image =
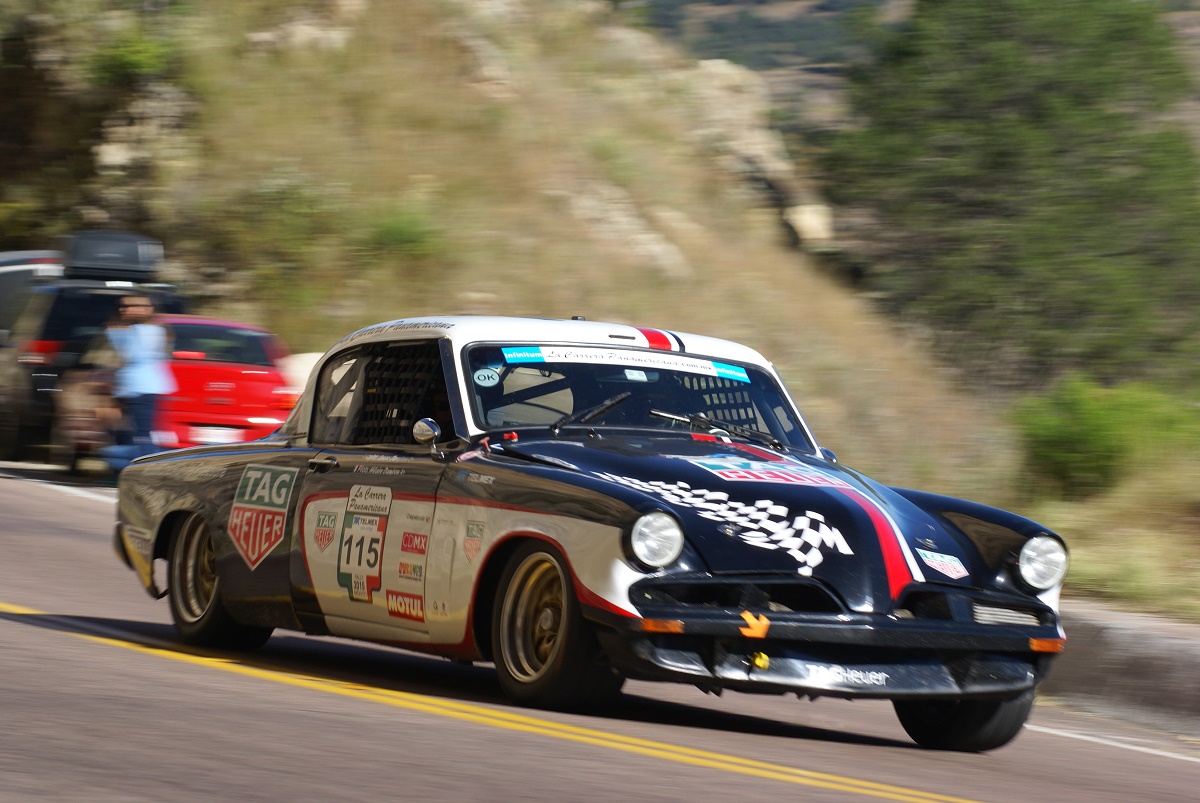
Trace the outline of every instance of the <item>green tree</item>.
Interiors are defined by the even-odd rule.
[[[1197,163],[1188,134],[1167,115],[1191,85],[1155,3],[1119,0],[919,0],[904,26],[871,31],[869,59],[852,70],[852,102],[862,127],[832,135],[825,156],[826,178],[835,202],[871,209],[880,226],[869,237],[878,256],[871,280],[893,310],[928,324],[952,361],[1022,384],[1035,385],[1068,369],[1084,369],[1101,378],[1194,371],[1200,276],[1200,211]]]

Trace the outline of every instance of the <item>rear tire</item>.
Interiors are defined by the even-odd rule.
[[[506,695],[521,704],[550,708],[592,707],[612,699],[619,691],[624,679],[608,663],[590,626],[582,616],[564,560],[550,547],[532,541],[518,548],[507,564],[498,587],[493,609],[492,636],[493,655],[500,684]]]
[[[1026,722],[1034,701],[1034,691],[1030,690],[1011,700],[892,701],[901,725],[919,746],[929,749],[969,752],[983,752],[1001,747],[1015,738]]]
[[[220,580],[215,571],[215,553],[208,525],[200,515],[193,513],[180,526],[171,542],[168,561],[168,592],[171,614],[177,631],[184,642],[197,646],[246,650],[252,650],[262,646],[273,632],[273,628],[244,625],[235,621],[225,609],[220,597]]]

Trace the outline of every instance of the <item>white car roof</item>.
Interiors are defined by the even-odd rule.
[[[706,357],[758,366],[779,378],[774,368],[757,350],[728,340],[673,331],[574,319],[549,319],[491,316],[440,316],[398,319],[368,326],[346,336],[332,346],[319,360],[309,376],[305,390],[284,427],[294,434],[306,436],[320,366],[333,356],[346,348],[367,343],[387,343],[424,340],[450,339],[457,363],[464,346],[476,343],[557,344],[588,345],[622,348],[647,348]],[[466,387],[461,367],[454,379],[465,399]],[[477,432],[474,423],[469,423],[472,433]]]
[[[555,343],[583,344],[613,347],[652,348],[701,355],[763,366],[769,369],[770,365],[760,353],[749,347],[723,339],[673,331],[594,321],[487,316],[446,316],[402,319],[374,324],[349,335],[330,348],[330,354],[352,343],[385,342],[450,338],[456,352],[465,345],[480,342]]]

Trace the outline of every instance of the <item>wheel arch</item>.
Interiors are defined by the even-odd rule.
[[[484,660],[493,660],[491,633],[496,593],[502,576],[513,554],[525,544],[533,542],[542,544],[555,552],[566,568],[571,586],[577,593],[581,585],[570,560],[561,544],[546,534],[530,531],[508,533],[499,539],[488,554],[486,561],[480,571],[471,602],[471,634],[477,650]]]

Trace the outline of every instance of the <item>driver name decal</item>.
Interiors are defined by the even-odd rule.
[[[238,484],[227,527],[228,532],[237,550],[250,569],[254,570],[284,538],[287,509],[297,470],[254,464],[246,466]]]

